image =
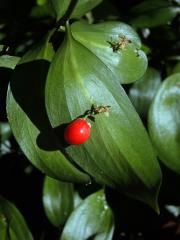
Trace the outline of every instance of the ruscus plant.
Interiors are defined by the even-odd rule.
[[[180,196],[178,190],[180,183],[180,69],[179,43],[180,2],[176,0],[138,0],[132,1],[96,0],[49,0],[7,1],[3,0],[0,4],[0,84],[0,183],[0,240],[48,240],[52,239],[67,240],[106,240],[175,239],[179,238]]]

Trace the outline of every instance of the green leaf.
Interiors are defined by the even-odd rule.
[[[173,69],[172,73],[180,73],[180,62],[178,62]]]
[[[142,118],[146,118],[149,108],[150,105],[161,83],[161,79],[160,74],[158,71],[153,68],[149,67],[143,77],[139,80],[134,83],[130,89],[129,94],[129,96],[131,100],[137,111]]]
[[[46,176],[45,178],[43,190],[43,203],[46,214],[50,222],[58,228],[65,223],[69,215],[73,209],[74,201],[74,193],[73,186],[71,183],[61,182]]]
[[[53,7],[55,12],[56,12],[56,16],[57,20],[58,20],[63,17],[68,9],[69,5],[70,7],[71,1],[74,5],[75,2],[75,5],[72,12],[69,17],[72,18],[79,18],[86,14],[88,12],[102,2],[102,0],[77,0],[73,1],[69,0],[49,0],[49,3],[52,4]]]
[[[8,227],[10,230],[9,232],[10,238],[7,238],[7,235],[5,239],[11,240],[24,240],[24,239],[28,240],[32,240],[33,238],[31,234],[23,217],[17,208],[11,203],[2,197],[0,197],[0,215],[3,216],[4,218],[4,226],[7,222]],[[2,223],[2,217],[1,218],[1,225]],[[0,230],[1,232],[1,228]]]
[[[31,17],[38,18],[51,17],[55,17],[55,13],[53,8],[51,4],[47,1],[49,0],[36,0],[36,4],[38,4],[32,8],[31,13]]]
[[[39,6],[43,5],[47,3],[47,0],[36,0],[37,5],[41,5]]]
[[[172,75],[165,80],[161,86],[151,106],[149,114],[149,131],[154,145],[157,151],[158,155],[163,162],[165,164],[171,169],[180,174],[180,115],[180,73]]]
[[[4,122],[0,122],[0,143],[2,143],[7,140],[8,140],[11,135],[12,134],[11,129],[9,125],[9,123]]]
[[[111,210],[106,201],[105,196],[103,191],[99,191],[89,196],[73,211],[68,220],[64,228],[62,235],[60,239],[63,240],[85,240],[90,238],[91,237],[96,240],[111,240],[112,238],[113,233],[114,229],[114,223],[113,214]]]
[[[79,42],[88,49],[103,62],[106,66],[115,76],[120,82],[126,84],[137,80],[145,73],[147,66],[147,60],[146,56],[143,51],[140,50],[141,46],[140,40],[136,32],[128,25],[124,23],[113,21],[115,22],[108,22],[90,25],[85,22],[75,22],[72,26],[72,34],[75,40]],[[120,41],[123,42],[123,37],[125,42],[120,49],[114,52],[111,44],[116,44]],[[127,43],[126,41],[131,41]]]
[[[142,28],[147,27],[155,27],[159,26],[164,25],[172,21],[175,16],[180,13],[180,8],[179,6],[175,6],[169,1],[159,0],[153,1],[155,0],[147,0],[149,1],[144,1],[135,6],[131,9],[130,14],[132,15],[132,19],[131,24],[136,27]]]
[[[40,3],[39,5],[32,8],[31,13],[31,17],[36,18],[52,17],[54,17],[54,12],[51,6],[50,4],[49,6],[49,4],[45,2],[45,3],[41,5]]]
[[[8,228],[5,216],[1,214],[0,215],[0,239],[3,240],[7,240],[7,238],[6,237]]]
[[[73,166],[63,153],[59,151],[60,148],[59,143],[52,128],[51,127],[46,113],[44,99],[44,88],[48,69],[52,58],[54,54],[53,48],[49,40],[52,33],[49,33],[41,42],[26,54],[15,68],[11,83],[9,87],[7,98],[7,112],[9,121],[14,135],[22,150],[27,157],[35,166],[48,175],[55,178],[67,181],[84,182],[88,182],[90,178]]]
[[[161,180],[161,172],[151,144],[147,134],[139,117],[116,77],[112,73],[97,57],[86,48],[72,38],[69,32],[67,38],[57,52],[54,57],[49,70],[46,85],[46,103],[48,115],[53,127],[60,130],[64,124],[70,122],[83,114],[92,107],[93,104],[100,106],[110,106],[109,112],[96,115],[95,122],[92,122],[91,135],[90,139],[82,145],[73,145],[65,147],[64,150],[70,156],[73,161],[93,177],[98,183],[120,188],[122,192],[155,206]],[[62,141],[61,137],[63,132],[58,137]]]
[[[20,57],[15,56],[3,55],[1,56],[0,57],[0,67],[8,68],[13,69],[14,69],[18,62],[19,62],[20,58]]]
[[[2,51],[4,46],[5,45],[0,45],[0,51]]]

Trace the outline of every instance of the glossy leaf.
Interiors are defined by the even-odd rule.
[[[161,160],[171,169],[180,174],[180,115],[180,73],[172,75],[165,80],[161,86],[154,100],[150,109],[149,116],[149,131],[154,145]]]
[[[44,182],[43,193],[43,203],[46,214],[51,223],[57,227],[59,227],[64,224],[72,210],[73,210],[74,200],[74,193],[73,186],[71,183],[61,182],[51,178],[47,177],[46,177]]]
[[[49,70],[46,85],[46,105],[49,118],[53,127],[59,129],[66,123],[70,122],[83,114],[92,107],[93,104],[100,106],[110,106],[109,112],[97,114],[95,118],[95,122],[91,122],[91,136],[89,140],[81,145],[76,145],[66,146],[64,149],[73,161],[92,176],[98,183],[114,187],[118,187],[124,192],[129,195],[146,202],[155,207],[156,198],[158,193],[161,180],[161,172],[152,147],[146,132],[139,117],[117,79],[107,67],[92,53],[86,48],[72,38],[69,31],[67,38],[54,57]]]
[[[113,233],[114,229],[114,223],[113,216],[112,212],[110,208],[107,204],[104,193],[103,191],[100,191],[93,194],[88,197],[73,211],[68,220],[64,228],[62,235],[60,239],[63,240],[86,240],[92,237],[97,240],[111,240],[112,238]]]
[[[2,143],[7,140],[8,140],[11,135],[11,129],[9,125],[9,123],[4,122],[0,122],[0,143]]]
[[[7,113],[12,130],[21,148],[27,157],[35,166],[48,175],[55,178],[68,181],[83,182],[89,181],[89,177],[83,173],[82,173],[69,162],[62,152],[59,151],[60,148],[59,143],[50,124],[45,110],[44,95],[44,88],[48,69],[54,53],[53,48],[49,40],[51,33],[49,33],[44,40],[26,54],[21,60],[14,71],[7,98]]]
[[[180,62],[178,62],[173,69],[172,73],[180,73]]]
[[[75,5],[71,14],[69,17],[72,18],[79,18],[86,14],[88,12],[95,7],[100,3],[103,1],[101,0],[76,0],[74,1]],[[55,13],[56,11],[56,16],[57,20],[58,20],[63,17],[66,12],[68,9],[68,8],[73,1],[69,0],[49,0],[50,4],[53,6]]]
[[[20,58],[20,57],[15,56],[3,55],[4,56],[0,56],[0,67],[8,68],[13,69],[14,69],[18,62],[19,62]]]
[[[153,68],[149,67],[143,77],[139,80],[134,83],[130,89],[129,94],[129,96],[138,113],[139,113],[141,117],[145,118],[147,115],[149,108],[150,105],[161,83],[161,79],[160,74],[158,71]]]
[[[162,0],[155,0],[157,1],[151,0],[147,0],[149,1],[144,1],[140,3],[133,8],[131,9],[130,13],[133,17],[134,14],[134,17],[131,22],[133,26],[142,28],[145,27],[155,27],[163,25],[169,23],[176,15],[180,13],[180,7],[178,6],[174,6],[170,1]]]
[[[90,25],[85,22],[75,22],[72,26],[72,34],[75,39],[85,47],[89,50],[102,61],[105,65],[115,76],[121,83],[128,83],[133,82],[137,80],[145,73],[147,65],[147,60],[146,56],[143,51],[140,50],[141,46],[140,40],[136,32],[128,25],[124,23],[113,21],[115,22],[108,22]],[[121,41],[121,47],[117,51],[113,50],[112,44],[117,44]]]
[[[4,239],[20,240],[24,240],[24,239],[28,240],[32,240],[33,238],[31,234],[23,217],[17,208],[11,203],[5,199],[1,197],[0,198],[0,215],[3,216],[4,220],[4,225],[7,223],[9,230],[9,239],[7,235],[6,238]],[[0,229],[0,233],[2,233],[1,231]],[[1,220],[1,223],[2,225],[2,221]],[[1,219],[2,220],[2,216]]]

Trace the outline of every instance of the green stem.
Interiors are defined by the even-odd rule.
[[[70,17],[76,5],[78,0],[71,0],[70,4],[69,5],[67,10],[63,16],[58,22],[57,20],[56,27],[58,30],[61,26],[65,25],[66,21],[69,20]]]

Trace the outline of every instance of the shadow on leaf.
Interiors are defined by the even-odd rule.
[[[45,102],[45,85],[48,71],[50,64],[47,60],[36,60],[33,61],[17,65],[10,85],[13,96],[16,101],[21,108],[34,125],[37,127],[40,132],[39,136],[37,138],[37,145],[42,149],[51,151],[52,150],[60,150],[64,151],[64,148],[68,146],[64,141],[62,136],[64,131],[64,127],[68,124],[63,124],[55,129],[52,128],[46,111]]]

